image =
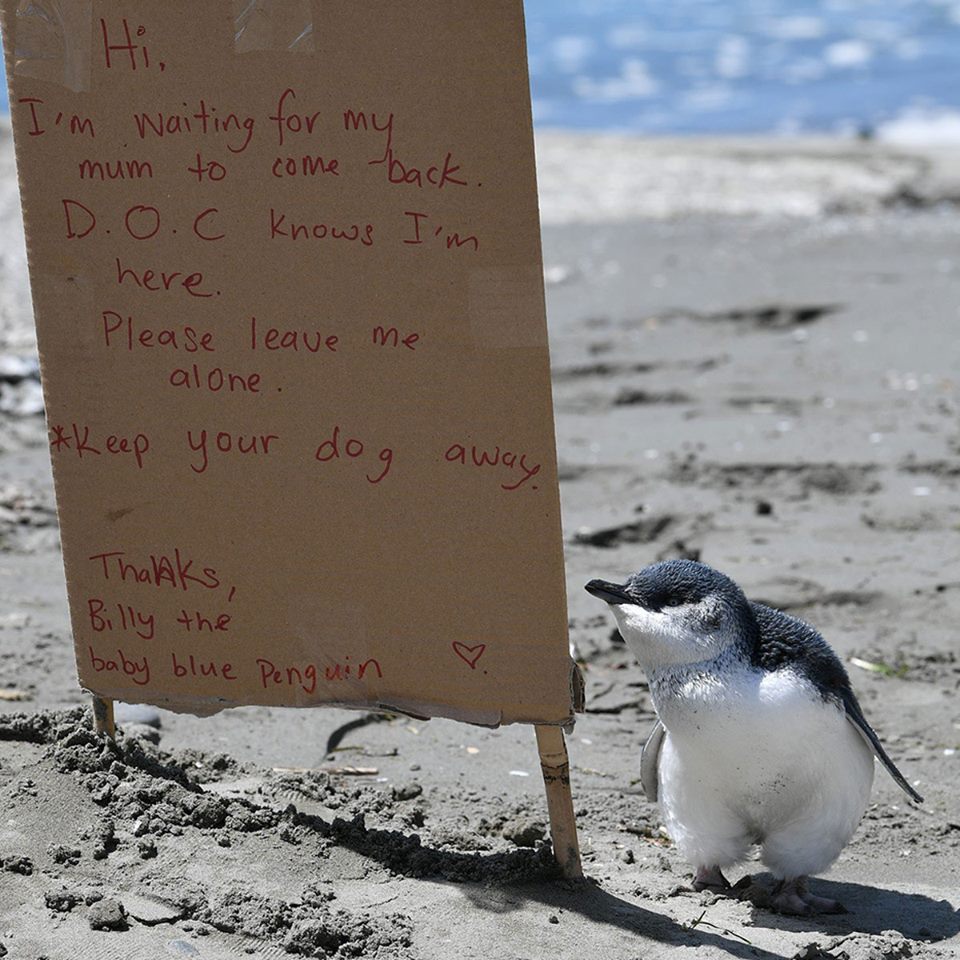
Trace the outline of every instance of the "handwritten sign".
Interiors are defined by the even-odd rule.
[[[480,722],[564,722],[573,710],[530,108],[520,0],[396,0],[388,4],[325,2],[3,1],[4,40],[79,681],[101,696],[204,713],[239,704],[374,706]]]

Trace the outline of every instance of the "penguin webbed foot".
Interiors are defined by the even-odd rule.
[[[792,916],[811,916],[817,914],[839,914],[847,912],[846,908],[838,901],[817,896],[809,892],[805,876],[790,880],[782,880],[773,891],[770,901],[770,907],[779,913]]]
[[[698,867],[692,883],[692,889],[697,892],[708,891],[720,892],[729,890],[731,886],[728,880],[723,875],[719,866],[711,866],[707,867]]]

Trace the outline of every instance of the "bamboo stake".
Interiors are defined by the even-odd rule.
[[[569,773],[569,762],[562,729],[556,726],[536,725],[535,730],[546,792],[554,854],[566,879],[577,879],[583,876]]]
[[[95,731],[99,734],[104,734],[111,739],[115,739],[114,705],[112,700],[94,695],[92,699]]]

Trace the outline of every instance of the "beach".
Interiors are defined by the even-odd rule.
[[[645,140],[616,135],[541,133],[538,160],[571,638],[587,684],[586,710],[567,739],[586,881],[560,881],[546,843],[546,809],[533,730],[521,725],[498,729],[326,710],[237,709],[203,719],[160,711],[127,712],[115,747],[93,736],[87,700],[76,686],[9,131],[0,136],[0,765],[0,955],[16,958],[309,956],[514,959],[548,956],[658,959],[670,956],[879,960],[960,955],[960,649],[955,626],[960,616],[960,149],[851,139],[708,138]],[[732,576],[748,595],[811,622],[842,656],[865,714],[925,804],[909,802],[878,766],[871,805],[854,839],[812,892],[843,901],[848,914],[807,918],[780,917],[761,904],[689,890],[690,871],[673,848],[639,783],[639,752],[655,720],[648,690],[603,605],[582,590],[593,576],[619,581],[649,562],[679,556],[702,560]],[[731,871],[733,882],[749,874],[772,886],[759,863]]]

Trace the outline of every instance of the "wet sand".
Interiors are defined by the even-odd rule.
[[[706,957],[879,960],[960,955],[960,656],[955,625],[960,617],[960,212],[956,157],[866,144],[689,141],[651,144],[551,134],[539,142],[547,284],[572,637],[587,679],[587,711],[568,740],[587,882],[558,882],[544,840],[545,805],[531,729],[487,730],[441,721],[369,718],[337,710],[291,711],[245,708],[204,720],[161,712],[159,729],[126,721],[117,748],[94,739],[75,680],[44,429],[37,407],[26,291],[7,141],[0,165],[0,210],[6,239],[0,273],[0,501],[0,945],[15,958],[304,956],[458,958],[606,957],[657,960],[679,947]],[[651,561],[672,556],[698,557],[733,576],[751,596],[811,621],[844,657],[867,716],[926,804],[912,805],[878,767],[872,803],[854,840],[813,892],[844,901],[849,914],[809,919],[783,918],[756,904],[689,891],[689,872],[639,788],[639,749],[654,720],[647,688],[602,606],[581,589],[590,577],[620,578]],[[751,874],[770,884],[759,864],[745,864],[731,879]]]

